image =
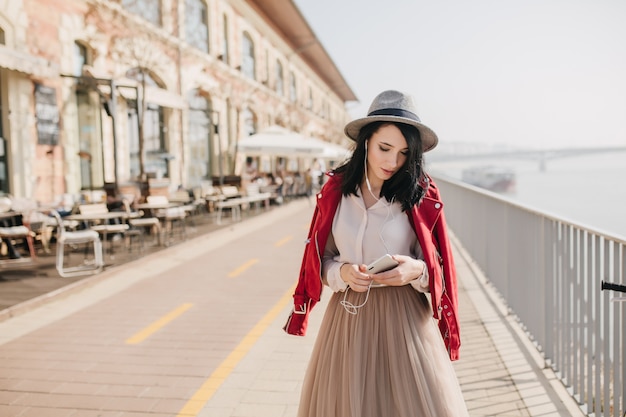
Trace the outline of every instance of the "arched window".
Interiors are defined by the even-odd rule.
[[[205,0],[186,0],[185,5],[185,34],[187,43],[204,52],[209,53],[208,11]]]
[[[245,107],[242,112],[242,116],[244,125],[244,134],[247,136],[257,133],[257,116],[249,107]]]
[[[244,32],[242,38],[242,56],[241,69],[242,73],[252,79],[255,79],[255,61],[254,44],[250,35],[246,32]]]
[[[161,0],[121,0],[122,6],[130,12],[139,16],[157,26],[162,26]]]
[[[211,178],[212,174],[211,168],[213,136],[215,132],[215,127],[213,123],[214,112],[209,98],[204,97],[197,89],[191,91],[188,98],[189,108],[189,129],[187,142],[189,150],[189,158],[185,161],[187,169],[187,187],[195,187],[201,185],[202,181]]]
[[[143,120],[143,136],[144,172],[153,175],[167,177],[169,176],[168,167],[168,158],[167,149],[165,112],[163,107],[157,104],[147,102],[145,105],[145,114]],[[137,134],[140,121],[137,115],[129,111],[129,140],[131,173],[131,177],[137,177],[140,173],[140,160],[139,156],[140,148],[140,139]],[[127,71],[126,76],[130,79],[136,80],[141,84],[145,82],[146,87],[163,87],[163,83],[155,79],[153,75],[139,69],[135,68]]]
[[[280,61],[278,59],[276,62],[276,74],[275,89],[278,94],[282,96],[284,93],[284,84],[283,67]]]
[[[292,103],[296,103],[297,99],[296,78],[294,73],[290,72],[289,90],[289,94],[290,100]]]

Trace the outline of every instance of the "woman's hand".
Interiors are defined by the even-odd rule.
[[[352,264],[344,263],[340,268],[340,274],[343,281],[354,291],[359,292],[363,292],[367,291],[372,281],[369,275],[365,273],[367,266],[363,264],[361,265]]]
[[[399,263],[396,267],[387,271],[371,275],[371,278],[377,283],[389,286],[402,286],[420,277],[424,272],[426,266],[425,262],[413,258],[409,256],[399,255],[393,255],[392,257]]]

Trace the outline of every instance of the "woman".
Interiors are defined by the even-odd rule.
[[[303,385],[299,413],[300,417],[410,417],[468,416],[467,411],[451,361],[457,359],[460,343],[457,317],[456,274],[438,190],[424,171],[423,153],[433,149],[438,141],[436,134],[420,122],[411,97],[397,91],[385,91],[375,98],[366,117],[351,121],[344,131],[356,143],[352,158],[333,172],[319,194],[294,298],[294,309],[285,327],[289,334],[305,335],[309,311],[320,299],[323,284],[334,291],[323,319]],[[367,273],[367,264],[389,253],[398,265],[392,269],[374,274]],[[430,304],[425,293],[430,293]]]

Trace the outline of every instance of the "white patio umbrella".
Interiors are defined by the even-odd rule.
[[[248,156],[272,156],[295,157],[313,157],[335,159],[341,159],[348,155],[348,150],[343,148],[338,145],[330,143],[317,139],[305,136],[282,127],[274,125],[257,133],[240,140],[237,145],[239,152]]]

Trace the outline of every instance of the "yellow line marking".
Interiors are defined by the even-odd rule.
[[[274,244],[275,247],[279,247],[290,241],[293,237],[294,236],[287,236]]]
[[[256,342],[292,298],[295,287],[291,287],[272,308],[255,326],[242,340],[239,344],[219,366],[195,393],[192,397],[178,413],[176,417],[193,417],[197,416],[204,406],[211,398],[222,384],[228,377],[238,364],[252,348]]]
[[[230,272],[228,275],[229,278],[233,278],[239,275],[255,264],[260,260],[258,259],[251,259],[236,269]]]
[[[194,305],[190,303],[186,303],[173,310],[164,316],[160,318],[145,328],[126,340],[126,344],[137,344],[142,342],[154,333],[181,315],[186,311]]]

